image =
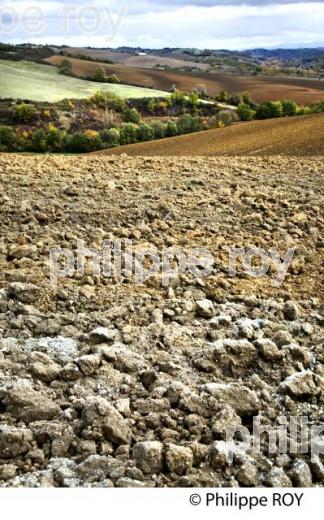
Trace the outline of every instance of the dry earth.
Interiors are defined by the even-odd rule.
[[[168,91],[175,85],[179,89],[187,92],[203,84],[211,95],[217,95],[223,90],[233,93],[242,93],[246,91],[250,92],[252,99],[256,102],[281,99],[291,99],[301,104],[307,104],[324,99],[324,81],[288,78],[260,77],[252,77],[202,72],[194,73],[167,71],[121,65],[122,64],[110,65],[70,58],[74,73],[82,77],[87,77],[92,74],[98,66],[102,66],[108,74],[116,74],[122,82]],[[46,60],[50,63],[57,65],[62,61],[62,56],[54,56]]]
[[[238,437],[232,463],[225,435],[229,425],[243,425],[251,431],[253,416],[278,431],[278,417],[307,417],[309,427],[323,423],[324,353],[321,332],[324,320],[321,314],[323,247],[323,158],[164,158],[25,156],[1,154],[0,159],[1,188],[0,303],[0,486],[98,487],[211,486],[321,486],[324,482],[324,461],[321,455],[268,453],[266,437],[262,440],[260,453],[244,450]],[[211,276],[202,279],[186,273],[171,281],[171,286],[163,289],[158,274],[139,287],[125,275],[114,280],[92,275],[89,264],[84,275],[62,280],[56,290],[49,287],[49,249],[55,245],[75,251],[77,238],[100,250],[104,239],[132,239],[135,245],[154,244],[159,250],[176,245],[186,250],[206,246],[215,258]],[[244,247],[257,246],[286,253],[288,247],[297,247],[283,287],[273,287],[274,265],[269,275],[255,280],[239,269],[235,279],[228,276],[228,247],[234,245]]]
[[[256,121],[238,124],[227,128],[211,130],[167,139],[124,146],[104,151],[103,154],[113,155],[126,154],[132,156],[243,156],[251,155],[256,156],[286,155],[291,156],[324,155],[324,114],[315,114],[310,116],[301,116],[283,119],[275,119],[263,121]]]

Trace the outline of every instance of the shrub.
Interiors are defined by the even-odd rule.
[[[167,137],[173,137],[178,135],[179,133],[177,125],[174,121],[170,120],[170,122],[169,120],[166,126],[165,132],[165,136]]]
[[[47,136],[44,130],[42,129],[37,129],[32,135],[32,147],[33,151],[37,152],[42,153],[46,152],[48,150],[47,141]]]
[[[322,100],[320,101],[312,104],[308,107],[309,109],[309,113],[317,113],[324,112],[324,100]]]
[[[265,102],[261,104],[257,107],[256,116],[259,119],[277,118],[283,116],[283,107],[281,102],[279,101],[274,102],[270,101],[271,102]]]
[[[137,130],[137,140],[140,141],[149,141],[154,139],[154,134],[153,127],[147,124],[141,124]]]
[[[47,143],[48,148],[52,151],[59,151],[62,147],[65,136],[65,133],[58,129],[52,126],[49,129],[46,137]]]
[[[225,91],[221,91],[219,95],[217,96],[217,100],[220,102],[224,103],[228,102],[228,93]]]
[[[121,136],[120,135],[120,131],[116,128],[111,128],[107,130],[102,131],[101,138],[104,143],[105,143],[110,147],[115,147],[119,145]]]
[[[83,132],[85,151],[88,152],[95,151],[100,149],[102,145],[102,144],[99,132],[98,132],[94,130],[86,130]]]
[[[132,123],[128,123],[124,125],[123,126],[121,130],[121,136],[120,134],[121,140],[121,144],[132,144],[136,142],[137,138],[136,126]]]
[[[128,123],[139,124],[141,119],[141,117],[139,113],[136,108],[132,108],[126,107],[123,112],[123,117],[124,121]]]
[[[0,150],[3,151],[7,150],[10,151],[12,150],[16,142],[16,135],[12,127],[6,126],[0,126]]]
[[[23,104],[18,104],[13,107],[12,110],[14,119],[19,122],[23,122],[25,123],[29,122],[35,118],[37,114],[36,108],[32,104],[22,103]]]
[[[175,90],[171,95],[169,98],[169,101],[172,107],[176,105],[184,107],[187,103],[187,97],[184,93],[179,90]]]
[[[146,107],[149,113],[153,115],[155,114],[157,107],[157,103],[155,99],[152,98],[147,100]]]
[[[72,66],[71,62],[67,59],[63,59],[59,65],[59,74],[66,75],[72,75]]]
[[[67,144],[67,149],[69,152],[76,153],[80,153],[85,152],[85,140],[83,135],[82,132],[77,132],[69,136]]]
[[[101,67],[97,67],[94,74],[92,77],[93,80],[97,82],[105,82],[106,80],[106,75],[105,70]]]
[[[152,125],[154,136],[155,139],[161,139],[165,137],[165,130],[162,124],[158,122],[157,122]]]
[[[256,114],[256,112],[252,109],[250,105],[243,103],[242,103],[238,106],[237,110],[237,114],[239,118],[243,121],[250,121],[254,119]]]
[[[184,114],[179,118],[178,123],[178,129],[180,134],[185,134],[194,132],[198,132],[201,128],[201,119],[198,117],[191,116],[190,114]]]
[[[99,108],[109,108],[113,110],[120,111],[124,110],[126,105],[126,101],[113,94],[108,92],[99,91],[89,98],[90,103],[94,104]]]
[[[228,103],[235,106],[239,106],[242,102],[243,100],[241,95],[239,94],[232,94],[228,99]]]
[[[284,100],[282,101],[281,102],[283,111],[283,115],[286,116],[294,116],[297,114],[298,108],[297,104],[293,101],[288,100]]]
[[[113,74],[106,77],[106,82],[109,83],[113,84],[117,84],[121,83],[121,81],[118,77],[117,75]]]
[[[242,103],[243,103],[252,107],[254,106],[254,104],[251,98],[251,96],[249,92],[244,92],[242,95]]]
[[[238,121],[238,116],[236,112],[232,110],[222,110],[216,115],[210,118],[209,123],[209,127],[214,128],[218,128],[228,126]]]
[[[195,92],[191,92],[188,97],[187,102],[187,103],[190,107],[195,108],[199,106],[200,102],[198,94]]]

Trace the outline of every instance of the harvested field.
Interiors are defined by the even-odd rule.
[[[226,430],[231,426],[251,428],[255,417],[282,436],[278,418],[307,417],[309,427],[320,425],[323,419],[324,353],[321,338],[323,319],[321,313],[323,249],[323,158],[246,157],[230,158],[143,158],[90,156],[29,156],[0,154],[1,245],[0,249],[0,486],[7,487],[263,487],[321,487],[324,477],[323,455],[304,453],[269,454],[267,443],[262,441],[259,452],[238,441],[231,461]],[[133,247],[155,246],[159,252],[174,245],[187,253],[193,248],[208,248],[215,261],[207,278],[187,271],[170,280],[170,286],[162,288],[160,272],[139,286],[123,271],[119,278],[94,274],[88,261],[83,274],[73,272],[58,281],[58,288],[50,285],[49,252],[51,247],[62,247],[76,254],[77,239],[84,241],[86,246],[102,250],[104,240],[133,240]],[[268,274],[256,279],[247,274],[239,263],[236,277],[229,276],[228,249],[232,246],[274,248],[284,257],[288,248],[297,248],[282,287],[272,286],[277,271],[273,263]]]
[[[127,67],[123,65],[108,65],[70,58],[74,73],[82,77],[91,75],[99,65],[105,68],[107,74],[116,74],[122,82],[169,91],[173,85],[184,91],[190,91],[199,85],[204,84],[211,95],[217,95],[220,91],[225,90],[231,93],[249,91],[253,99],[258,102],[281,99],[291,99],[301,104],[308,104],[324,98],[324,81],[302,79],[240,76],[212,73],[192,73],[165,71],[132,67]],[[50,63],[57,64],[62,61],[62,56],[54,56],[46,60]]]
[[[295,156],[318,155],[324,155],[324,114],[314,114],[314,115],[275,119],[263,121],[255,121],[244,123],[221,129],[210,130],[198,133],[131,145],[110,149],[100,153],[111,155],[119,155],[123,153],[133,156],[218,156],[253,155],[257,156],[276,155],[291,155]]]
[[[178,57],[173,58],[151,55],[140,56],[136,54],[132,53],[109,50],[78,48],[68,48],[67,52],[70,54],[88,56],[93,59],[98,60],[110,60],[120,64],[126,65],[130,67],[153,68],[157,65],[167,66],[175,69],[179,69],[185,67],[194,67],[203,71],[208,69],[209,65],[192,61],[185,59],[185,55],[179,59]]]

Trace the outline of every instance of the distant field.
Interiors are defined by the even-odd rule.
[[[308,104],[324,98],[324,81],[301,79],[241,76],[215,73],[202,72],[196,73],[176,72],[125,66],[120,64],[114,65],[101,64],[108,74],[116,74],[123,82],[168,91],[175,85],[181,90],[190,91],[200,84],[204,84],[211,95],[215,95],[224,90],[231,93],[249,91],[253,99],[257,102],[280,99],[291,99],[299,103]],[[81,76],[88,76],[98,67],[98,63],[71,58],[74,73]],[[57,64],[63,60],[62,56],[54,56],[46,60],[50,63]]]
[[[207,64],[190,61],[190,59],[185,59],[181,56],[172,58],[153,55],[140,56],[131,53],[109,50],[92,49],[82,48],[67,48],[68,53],[76,56],[81,54],[97,60],[109,60],[132,67],[152,68],[159,64],[173,68],[194,67],[203,71],[208,69],[210,65]]]
[[[116,85],[96,83],[60,75],[57,68],[49,65],[42,65],[30,62],[13,62],[0,60],[0,97],[5,98],[22,99],[36,101],[41,101],[56,102],[66,98],[75,99],[81,99],[89,97],[97,91],[101,90],[115,94],[122,98],[163,97],[167,95],[165,92],[142,88],[132,87],[124,85]]]
[[[193,134],[144,143],[130,145],[108,150],[100,153],[112,155],[118,155],[124,153],[131,156],[240,156],[253,155],[257,156],[276,155],[294,155],[298,156],[315,155],[324,155],[324,114],[314,114],[314,115],[275,119],[263,121],[255,121],[221,129],[211,130]]]

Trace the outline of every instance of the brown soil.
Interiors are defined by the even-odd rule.
[[[101,152],[110,155],[119,155],[123,153],[133,156],[214,156],[253,155],[257,156],[274,155],[294,156],[319,155],[324,155],[324,114],[315,114],[308,116],[302,116],[291,118],[248,122],[221,129],[210,130],[198,133],[120,147]]]
[[[256,102],[280,99],[291,99],[301,104],[308,104],[324,98],[324,81],[301,79],[261,77],[248,77],[222,74],[218,73],[191,73],[166,71],[117,65],[109,65],[70,58],[74,73],[82,77],[90,76],[98,66],[103,66],[108,74],[116,74],[124,82],[167,91],[174,85],[181,90],[190,91],[199,85],[204,84],[211,95],[217,95],[220,91],[225,90],[231,93],[248,91]],[[57,65],[62,61],[62,56],[54,56],[46,60],[50,63]]]

